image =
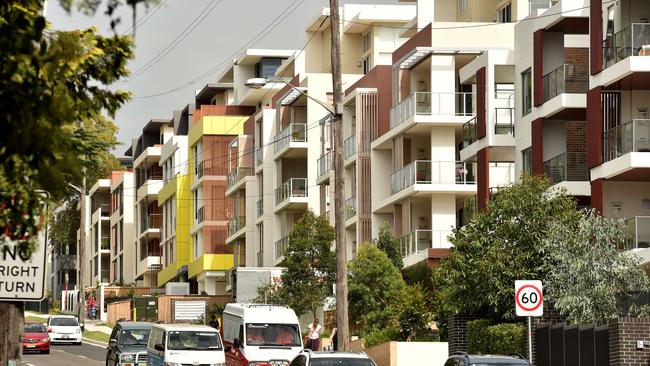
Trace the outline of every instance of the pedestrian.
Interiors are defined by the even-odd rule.
[[[330,342],[333,351],[338,351],[338,344],[337,329],[337,325],[334,325],[330,337]]]
[[[219,329],[219,322],[216,318],[216,315],[213,314],[209,323],[210,327],[217,329]]]
[[[308,348],[314,351],[319,351],[320,347],[320,335],[322,327],[319,323],[319,319],[314,319],[313,323],[308,326],[307,344],[306,348]]]

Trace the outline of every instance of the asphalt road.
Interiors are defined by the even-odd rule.
[[[49,355],[45,354],[23,354],[22,359],[22,366],[96,366],[105,365],[106,348],[93,345],[84,342],[81,346],[73,345],[55,345],[51,346],[51,350]]]

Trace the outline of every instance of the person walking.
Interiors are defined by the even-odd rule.
[[[219,328],[219,322],[216,318],[216,315],[213,314],[209,323],[210,327],[211,327],[218,330]]]
[[[332,347],[332,351],[338,351],[338,342],[337,331],[337,327],[338,326],[334,325],[330,337],[330,343]]]
[[[314,319],[313,323],[308,326],[308,338],[307,347],[313,351],[319,351],[320,347],[320,335],[322,327],[319,323],[319,319]]]

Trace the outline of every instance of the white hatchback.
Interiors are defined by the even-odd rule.
[[[48,317],[47,327],[51,343],[69,343],[81,345],[82,335],[82,330],[78,322],[76,317],[72,316],[58,315]]]

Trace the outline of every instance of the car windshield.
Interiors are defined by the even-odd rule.
[[[148,341],[150,329],[129,329],[127,330],[123,330],[120,335],[119,341],[120,345],[128,345],[130,346],[135,345],[139,345],[146,346]]]
[[[298,326],[293,324],[271,324],[263,323],[250,324],[246,324],[246,344],[256,346],[301,346],[301,341],[298,330]]]
[[[222,346],[217,332],[191,331],[170,331],[168,334],[168,344],[167,348],[170,350],[221,350]]]
[[[46,331],[45,327],[41,324],[25,324],[24,329],[24,333],[42,333],[46,332]]]
[[[374,366],[374,364],[371,360],[367,359],[340,358],[312,358],[310,364],[310,365],[315,366]]]
[[[52,326],[78,326],[78,321],[74,318],[52,318],[49,325]]]
[[[527,364],[519,363],[514,363],[500,362],[496,362],[494,363],[473,363],[469,365],[472,366],[524,366]]]

